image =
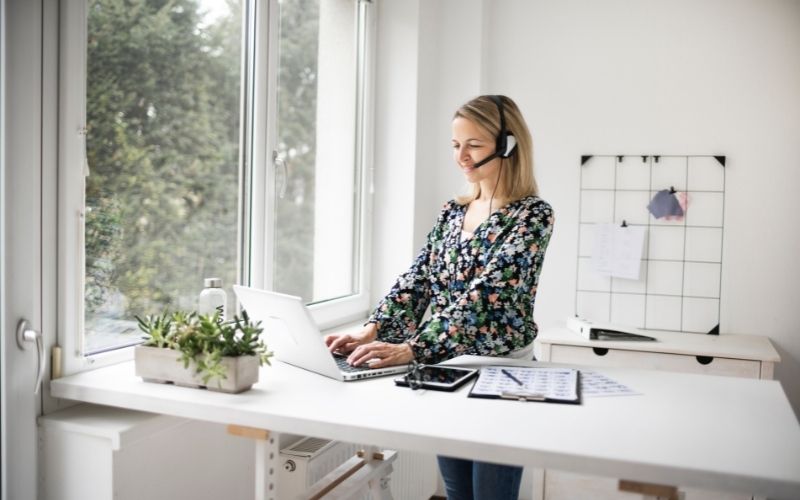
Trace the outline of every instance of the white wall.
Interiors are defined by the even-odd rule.
[[[402,0],[383,0],[375,4],[378,8],[374,180],[374,239],[371,292],[375,301],[386,294],[399,273],[407,269],[421,247],[443,204],[465,189],[466,183],[453,163],[450,146],[450,124],[453,112],[465,100],[479,93],[482,70],[483,0],[438,1]],[[453,54],[471,61],[468,68],[459,63]]]
[[[558,321],[573,312],[577,209],[576,200],[579,155],[591,153],[727,154],[721,331],[770,336],[784,358],[776,371],[796,409],[800,411],[800,336],[793,330],[793,311],[800,301],[797,284],[800,279],[800,227],[793,209],[796,189],[800,182],[800,3],[794,1],[677,1],[641,2],[609,0],[601,2],[495,2],[490,23],[489,89],[517,96],[534,129],[539,176],[545,196],[555,205],[558,221],[543,278],[536,316],[543,325]]]
[[[535,317],[541,326],[555,325],[574,312],[579,162],[580,154],[727,154],[721,329],[725,333],[765,335],[773,340],[783,359],[775,370],[796,410],[800,415],[800,334],[793,320],[799,301],[800,263],[800,225],[795,214],[800,183],[800,2],[771,0],[602,0],[474,0],[441,0],[417,5],[419,59],[406,62],[418,73],[415,188],[414,249],[418,249],[440,205],[461,187],[461,182],[450,158],[450,118],[457,105],[479,93],[506,93],[517,101],[527,118],[534,137],[536,171],[543,197],[555,206],[557,223],[540,283]],[[395,117],[378,115],[379,128]],[[397,162],[389,161],[379,168],[402,168]],[[403,2],[383,0],[384,8]]]
[[[467,184],[452,158],[451,139],[451,121],[454,111],[466,100],[480,93],[480,84],[483,72],[482,53],[483,48],[482,39],[483,28],[481,0],[460,0],[458,4],[459,14],[454,15],[446,2],[425,2],[421,5],[418,106],[419,126],[417,132],[418,147],[416,161],[418,171],[415,201],[416,212],[415,223],[415,249],[421,248],[443,204],[466,189]]]

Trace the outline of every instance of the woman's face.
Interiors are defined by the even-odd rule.
[[[468,182],[472,183],[495,179],[500,165],[500,159],[496,158],[475,169],[473,165],[490,156],[495,152],[495,138],[489,135],[472,121],[462,117],[456,117],[452,124],[452,143],[454,159],[464,174]]]

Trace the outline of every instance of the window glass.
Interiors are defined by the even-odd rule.
[[[231,287],[237,276],[237,232],[239,224],[239,169],[242,21],[241,2],[233,0],[144,0],[133,2],[121,0],[88,0],[86,157],[88,172],[85,183],[85,322],[85,355],[139,342],[135,317],[175,309],[195,309],[204,278],[221,277],[232,305]]]
[[[276,176],[274,259],[273,288],[281,292],[302,297],[307,302],[318,302],[357,293],[358,269],[358,225],[360,177],[356,152],[357,74],[358,8],[355,0],[280,0],[279,5],[279,43],[277,145],[274,152]]]
[[[85,107],[67,106],[64,112],[64,175],[69,177],[63,203],[70,213],[82,213],[80,243],[63,237],[61,251],[84,268],[76,277],[66,276],[61,298],[72,311],[71,290],[83,290],[82,319],[65,322],[80,333],[66,336],[83,344],[69,351],[86,356],[141,342],[136,317],[168,311],[194,309],[205,278],[221,278],[228,297],[228,311],[236,307],[231,285],[255,268],[265,273],[253,279],[260,285],[304,298],[306,302],[326,302],[323,323],[358,314],[363,300],[360,282],[363,193],[359,115],[363,117],[364,33],[367,5],[354,0],[278,0],[274,3],[246,0],[86,0],[87,29],[72,44],[75,22],[62,25],[70,66],[82,64],[85,48],[86,80],[75,84],[71,73],[64,74],[64,89],[79,89],[64,102],[75,102],[85,95]],[[71,172],[85,141],[84,183]],[[85,123],[85,130],[77,147],[68,124]],[[263,92],[264,82],[278,82],[273,92]],[[266,45],[277,60],[260,58]],[[277,7],[266,24],[267,5]],[[265,126],[255,121],[255,117],[267,116]],[[264,177],[275,182],[253,184]],[[268,229],[251,232],[255,224]]]

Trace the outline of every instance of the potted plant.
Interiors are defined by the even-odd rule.
[[[245,312],[229,321],[222,321],[218,313],[211,315],[199,315],[194,312],[177,311],[156,316],[137,317],[139,327],[145,334],[145,342],[135,348],[135,363],[136,375],[147,381],[173,384],[184,386],[206,388],[213,391],[236,393],[248,390],[258,379],[259,367],[265,364],[269,365],[272,354],[260,338],[261,329],[260,322],[252,323]]]

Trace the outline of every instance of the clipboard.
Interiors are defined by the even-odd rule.
[[[468,397],[492,399],[502,399],[529,402],[541,402],[571,404],[581,404],[580,379],[580,371],[572,368],[547,368],[500,366],[487,366],[480,369],[478,377],[470,390]]]
[[[567,328],[589,340],[615,340],[638,341],[658,341],[653,337],[641,334],[637,328],[606,324],[598,324],[575,317],[573,318],[568,318],[566,324]]]
[[[589,340],[614,340],[637,341],[656,341],[656,338],[644,335],[610,329],[600,328],[590,328]]]

